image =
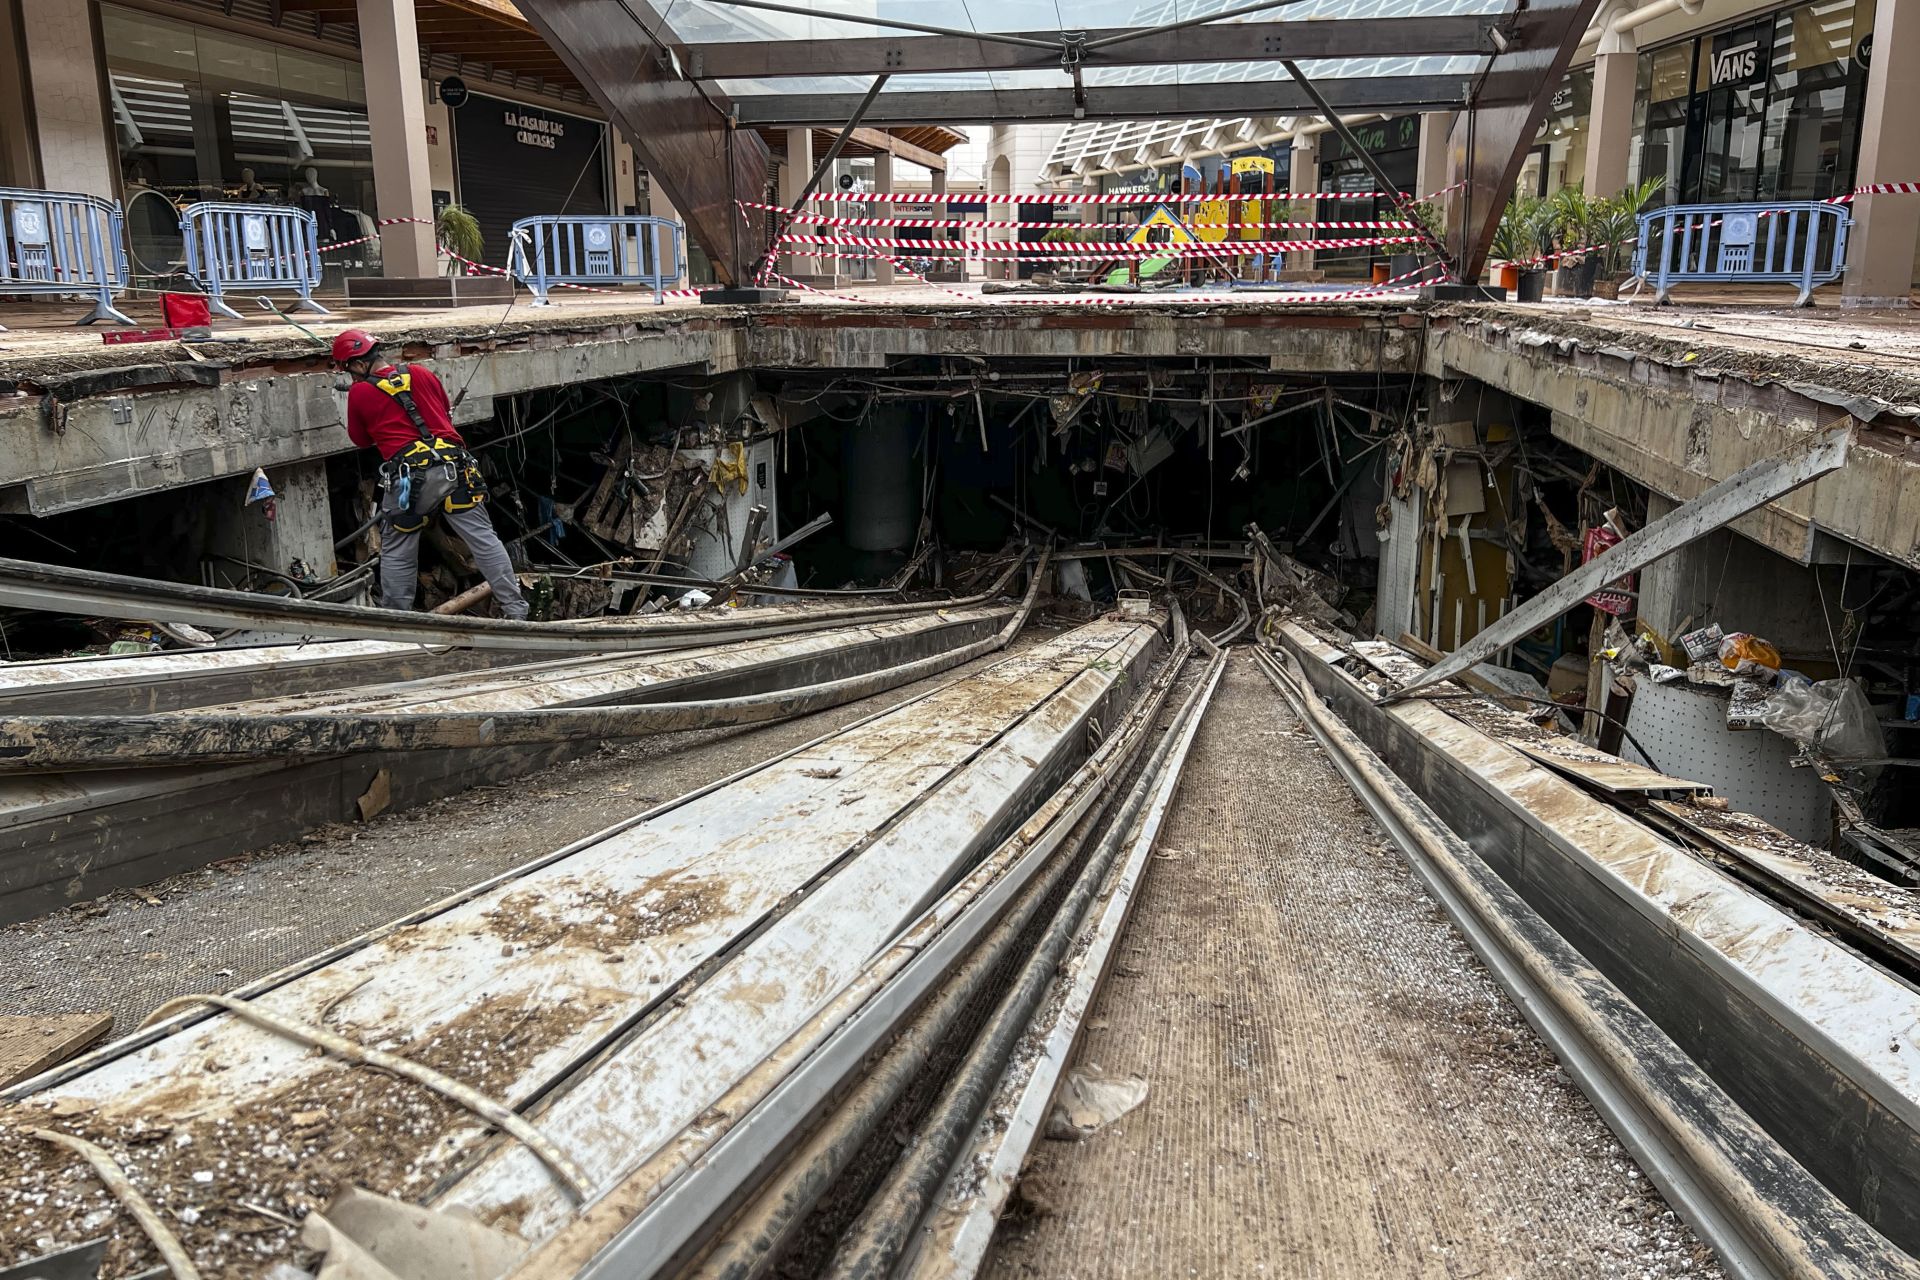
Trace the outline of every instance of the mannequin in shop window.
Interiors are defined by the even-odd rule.
[[[247,203],[264,203],[271,200],[272,194],[267,187],[259,182],[254,169],[250,167],[242,167],[240,183],[232,198],[237,201]]]
[[[320,243],[325,244],[357,239],[362,235],[361,222],[352,211],[345,209],[326,187],[320,183],[317,169],[310,164],[299,170],[300,175],[296,188],[296,204],[316,216]]]

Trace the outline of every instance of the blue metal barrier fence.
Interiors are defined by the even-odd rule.
[[[93,311],[75,323],[86,325],[106,318],[129,326],[134,322],[113,306],[113,296],[128,285],[128,262],[124,246],[124,217],[119,203],[84,194],[0,187],[0,295],[95,295]]]
[[[181,227],[186,246],[187,274],[208,296],[211,310],[235,319],[242,317],[222,299],[226,288],[243,288],[248,291],[284,289],[296,291],[300,300],[298,309],[329,315],[310,295],[322,279],[316,216],[308,210],[282,206],[201,201],[182,210]]]
[[[534,293],[536,306],[549,303],[548,292],[555,285],[642,285],[653,289],[656,303],[661,303],[664,289],[680,276],[682,228],[677,222],[650,216],[543,215],[519,220],[512,225],[510,261],[519,260],[518,274]]]
[[[1793,283],[1800,289],[1795,306],[1809,305],[1813,288],[1839,278],[1844,271],[1851,218],[1843,206],[1817,202],[1770,203],[1681,204],[1640,214],[1634,271],[1656,287],[1656,301],[1663,302],[1676,282]]]

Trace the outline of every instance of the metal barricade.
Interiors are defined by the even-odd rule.
[[[113,306],[113,296],[127,287],[128,271],[123,214],[120,203],[85,194],[0,187],[0,295],[94,295],[93,311],[75,323],[83,325],[106,319],[130,326],[135,322]]]
[[[181,228],[185,243],[187,275],[208,295],[211,310],[235,319],[243,318],[222,299],[226,289],[262,290],[291,289],[299,295],[298,309],[325,315],[329,312],[313,300],[311,294],[322,278],[316,216],[310,211],[285,206],[201,201],[182,210]]]
[[[663,291],[681,275],[682,227],[676,222],[652,216],[544,215],[517,220],[511,227],[511,261],[518,260],[518,274],[535,295],[535,305],[549,304],[548,291],[556,285],[639,285],[652,288],[656,304],[663,302]]]
[[[1814,287],[1838,279],[1844,271],[1851,219],[1844,206],[1815,202],[1770,203],[1681,204],[1640,214],[1634,272],[1654,285],[1658,302],[1665,302],[1672,284],[1679,282],[1792,283],[1800,288],[1796,306],[1809,305]]]

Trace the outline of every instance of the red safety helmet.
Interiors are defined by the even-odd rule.
[[[332,344],[331,353],[333,365],[343,367],[354,360],[370,356],[377,349],[378,341],[372,334],[360,329],[349,329],[337,335]]]

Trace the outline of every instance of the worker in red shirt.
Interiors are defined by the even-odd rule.
[[[348,394],[346,421],[349,437],[357,447],[376,449],[382,457],[381,607],[411,610],[417,593],[419,538],[427,523],[437,515],[462,539],[489,585],[503,617],[521,620],[529,613],[510,559],[485,510],[486,486],[452,421],[447,393],[436,375],[418,363],[398,366],[381,358],[378,339],[363,330],[349,329],[333,339],[332,362],[354,378]]]

